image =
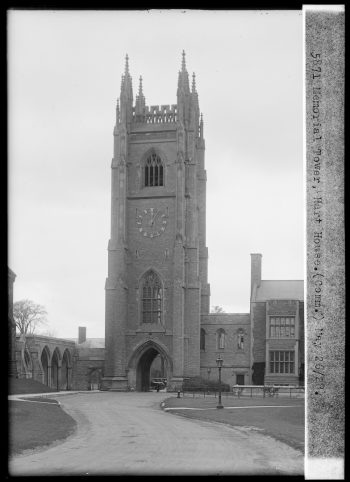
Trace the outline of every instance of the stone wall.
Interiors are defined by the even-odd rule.
[[[244,384],[251,384],[250,355],[250,317],[248,313],[246,314],[214,314],[202,315],[201,320],[201,328],[205,330],[205,348],[201,352],[201,376],[206,379],[214,380],[218,379],[218,370],[216,362],[218,355],[224,360],[222,371],[222,381],[232,386],[237,383],[237,375],[244,375]],[[218,343],[217,334],[219,329],[225,330],[225,344],[224,348],[219,348]],[[243,333],[243,347],[238,347],[238,335]]]

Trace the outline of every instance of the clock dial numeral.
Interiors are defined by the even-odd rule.
[[[136,224],[137,228],[141,234],[145,237],[154,238],[161,235],[165,230],[167,224],[168,212],[168,208],[166,208],[166,212],[162,209],[151,207],[144,209],[136,209]]]

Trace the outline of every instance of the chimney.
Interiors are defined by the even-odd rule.
[[[79,327],[78,330],[78,344],[84,343],[86,340],[86,327]]]
[[[251,254],[251,298],[253,293],[254,287],[259,287],[261,283],[261,266],[262,254],[258,253],[255,253]]]

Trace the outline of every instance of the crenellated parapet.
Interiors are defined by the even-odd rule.
[[[138,108],[134,107],[132,113],[132,122],[138,124],[150,124],[177,123],[177,105],[176,105],[145,106],[142,113],[138,112]]]

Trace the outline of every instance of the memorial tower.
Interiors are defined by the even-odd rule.
[[[106,280],[105,331],[106,349],[104,375],[102,386],[103,390],[125,390],[129,387],[138,390],[148,390],[150,382],[150,369],[156,358],[160,359],[162,368],[170,386],[175,389],[181,386],[183,378],[200,376],[200,314],[208,314],[210,290],[207,279],[208,257],[206,243],[206,174],[204,162],[205,144],[203,134],[203,119],[200,113],[194,73],[190,87],[184,51],[177,86],[177,104],[147,107],[141,78],[134,103],[132,80],[129,69],[129,60],[127,55],[121,83],[120,97],[117,102],[114,135],[114,151],[111,168],[111,233],[108,245],[108,276]]]

